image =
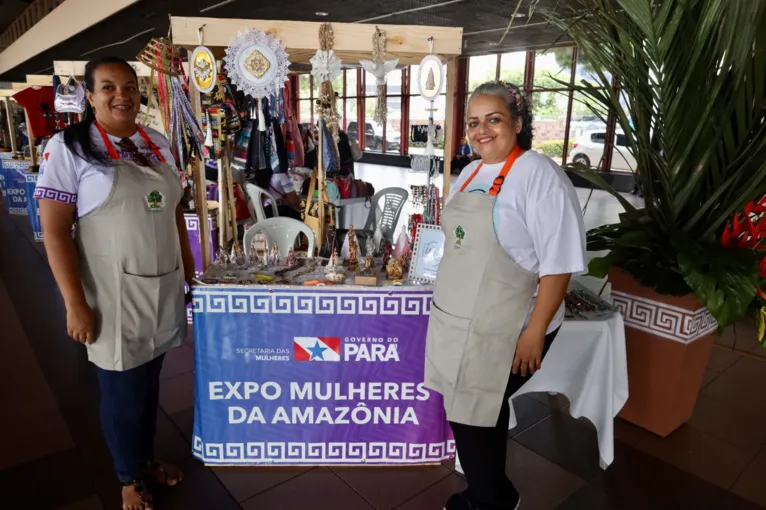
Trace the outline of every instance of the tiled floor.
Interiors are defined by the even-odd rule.
[[[713,351],[693,420],[664,441],[619,419],[616,424],[616,461],[606,472],[599,469],[594,429],[587,423],[570,418],[564,398],[546,395],[523,396],[515,403],[519,425],[508,434],[508,471],[523,496],[522,510],[577,510],[712,509],[742,510],[766,508],[766,425],[766,362],[755,358],[766,354],[753,340],[752,328],[743,323],[724,333]],[[86,361],[83,350],[65,336],[63,306],[48,266],[42,245],[33,243],[26,218],[10,217],[0,205],[0,373],[4,374],[0,391],[0,508],[31,510],[108,510],[120,508],[118,491],[97,421],[97,388],[92,367]],[[451,464],[420,468],[318,468],[306,469],[206,468],[189,455],[193,415],[193,349],[191,343],[170,353],[163,369],[161,404],[157,442],[158,454],[185,469],[184,484],[172,490],[155,490],[156,509],[217,510],[370,509],[439,510],[449,495],[465,487],[464,479],[453,471]],[[380,189],[388,185],[420,183],[425,176],[391,168],[366,166],[358,173]],[[604,193],[594,192],[588,205],[585,221],[589,228],[614,218],[619,210],[614,200]],[[578,190],[583,205],[590,193]]]

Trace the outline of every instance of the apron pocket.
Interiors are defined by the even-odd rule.
[[[434,368],[453,389],[456,385],[465,348],[468,341],[468,334],[471,323],[470,319],[458,317],[445,312],[432,302],[428,327],[426,349],[426,358]]]
[[[127,273],[123,273],[122,278],[121,329],[124,340],[134,340],[149,339],[153,337],[159,332],[177,328],[179,308],[183,308],[183,276],[181,267],[163,276],[140,276]]]

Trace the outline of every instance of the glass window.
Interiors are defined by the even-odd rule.
[[[604,144],[605,140],[605,132],[598,132],[600,133],[595,133],[591,134],[591,142],[595,143]]]
[[[401,117],[402,105],[402,97],[387,97],[387,110],[388,108],[385,136],[385,153],[401,154],[402,119]]]
[[[585,56],[580,53],[578,56],[578,60],[575,72],[575,83],[578,83],[583,80],[586,80],[596,85],[602,84],[595,69]],[[606,79],[611,86],[612,76],[609,72],[604,72]]]
[[[346,72],[346,93],[345,91],[347,97],[357,97],[357,69],[347,69]]]
[[[383,129],[382,125],[373,121],[376,102],[376,97],[367,97],[365,100],[364,150],[378,152],[382,151],[383,137]],[[362,136],[361,129],[358,136]]]
[[[409,93],[413,95],[418,95],[419,93],[418,84],[417,84],[419,69],[419,65],[413,65],[409,67]]]
[[[534,119],[534,129],[533,148],[539,152],[551,158],[558,164],[562,164],[564,151],[564,139],[566,131],[566,124],[569,92],[535,91],[532,95],[532,99]]]
[[[387,75],[387,95],[402,95],[402,75],[403,71],[399,69],[396,69]],[[377,94],[377,89],[375,93]]]
[[[500,74],[499,79],[513,84],[523,89],[524,87],[524,79],[526,64],[526,52],[513,52],[500,55]]]
[[[303,74],[299,76],[299,98],[303,99],[307,99],[311,97],[311,93],[310,74]]]
[[[497,55],[484,55],[486,56],[470,57],[469,62],[469,71],[468,75],[469,85],[468,91],[471,92],[483,83],[495,80],[497,75]],[[523,66],[522,68],[522,78],[523,76]]]
[[[357,130],[358,119],[357,110],[357,98],[352,98],[350,99],[346,99],[345,113],[343,125],[347,135],[358,143]]]
[[[312,104],[311,100],[305,99],[299,101],[300,119],[300,123],[305,124],[311,124],[312,118]]]
[[[364,70],[365,84],[365,89],[364,89],[366,97],[374,97],[377,95],[377,91],[376,78],[370,73]]]
[[[424,154],[426,149],[427,141],[427,130],[429,115],[430,102],[422,99],[420,96],[411,96],[410,100],[409,131],[409,154]],[[434,154],[443,157],[445,116],[446,108],[446,95],[441,95],[434,103],[434,124],[437,128],[436,136],[434,138]]]
[[[549,89],[564,88],[568,88],[571,77],[571,67],[573,52],[573,47],[566,47],[536,52],[533,83],[533,88],[544,88]],[[558,82],[560,81],[566,82],[563,84]]]
[[[579,92],[575,92],[572,107],[572,113],[570,123],[570,139],[575,141],[587,131],[595,131],[606,132],[606,125],[597,114],[593,112],[589,106],[594,104],[592,99],[585,95]],[[606,113],[602,112],[603,118],[606,118]]]
[[[332,81],[334,91],[340,96],[344,96],[343,85],[343,72],[341,72],[341,74]]]
[[[616,145],[622,147],[627,147],[627,139],[625,135],[623,134],[619,134],[619,132],[616,136]]]

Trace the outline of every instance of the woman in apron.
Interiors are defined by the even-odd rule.
[[[471,96],[467,112],[467,132],[472,148],[482,156],[463,170],[443,209],[442,224],[446,236],[444,254],[438,270],[428,330],[426,353],[426,385],[443,395],[445,410],[455,437],[458,455],[468,483],[468,490],[452,496],[446,503],[446,510],[513,510],[519,508],[521,498],[506,474],[506,452],[510,412],[509,398],[537,371],[558,331],[564,316],[563,300],[572,274],[582,273],[586,267],[584,227],[576,192],[563,170],[551,160],[531,150],[532,120],[528,103],[516,86],[489,82],[478,87]]]
[[[132,67],[122,59],[105,58],[87,63],[85,71],[88,105],[83,121],[54,136],[45,148],[43,167],[35,195],[39,200],[45,245],[52,271],[65,300],[68,334],[86,346],[89,360],[96,365],[101,394],[100,413],[102,428],[122,490],[123,510],[152,510],[151,498],[143,485],[144,478],[173,487],[183,479],[180,470],[154,458],[153,451],[159,392],[159,377],[165,352],[182,344],[187,332],[184,283],[191,283],[195,271],[180,201],[184,192],[166,139],[160,133],[135,124],[140,104],[138,80]]]

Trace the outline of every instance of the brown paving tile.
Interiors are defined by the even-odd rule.
[[[162,380],[160,390],[160,406],[169,414],[173,414],[194,407],[194,373],[188,373]]]
[[[94,489],[87,476],[83,476],[87,471],[76,449],[70,449],[0,471],[0,493],[2,497],[0,507],[18,509],[53,509],[83,500],[94,493]]]
[[[733,367],[722,374],[702,391],[702,394],[719,401],[737,405],[746,408],[755,407],[766,408],[766,362],[743,357]]]
[[[609,507],[618,510],[645,510],[649,509],[674,510],[718,510],[722,509],[741,510],[756,510],[756,507],[714,485],[643,452],[619,442],[615,444],[616,460],[601,477],[597,478],[596,482],[608,496]]]
[[[731,489],[731,492],[766,508],[766,484],[764,478],[764,473],[766,473],[766,449],[763,449],[742,474]]]
[[[543,420],[553,412],[552,408],[533,398],[523,395],[513,400],[513,405],[517,423],[516,428],[509,430],[509,437],[513,437],[524,431]]]
[[[158,414],[156,435],[155,438],[155,455],[160,458],[169,462],[179,463],[188,460],[192,458],[191,447],[190,441],[186,438],[180,428],[161,410]]]
[[[552,510],[565,501],[581,487],[585,485],[585,481],[559,466],[541,456],[511,440],[508,444],[506,467],[506,472],[521,496],[523,510]]]
[[[536,400],[554,409],[561,409],[565,408],[569,406],[569,402],[566,396],[559,394],[551,395],[547,393],[531,393],[525,395]]]
[[[56,510],[104,510],[104,507],[99,497],[95,495],[85,499],[59,508]]]
[[[570,416],[560,412],[555,412],[550,416],[526,431],[516,436],[513,440],[585,480],[590,480],[601,472],[599,465],[599,456],[595,429],[581,423]]]
[[[225,467],[211,469],[225,487],[237,501],[242,502],[290,480],[310,470],[310,467]]]
[[[161,379],[166,379],[193,372],[194,368],[194,354],[193,347],[183,343],[180,347],[170,350],[166,355],[162,365]]]
[[[621,510],[620,508],[612,504],[609,497],[605,491],[595,483],[592,482],[584,486],[563,503],[556,508],[556,510]]]
[[[705,388],[719,376],[720,376],[721,372],[708,368],[705,372],[702,383],[701,388]]]
[[[194,510],[240,510],[240,506],[211,470],[206,468],[195,459],[189,458],[177,464],[184,474],[183,482],[175,487],[159,487],[150,485],[156,509],[161,510],[165,509]],[[262,508],[286,509],[290,507],[273,505]]]
[[[724,349],[713,347],[708,364],[708,368],[720,372],[725,372],[738,361],[743,358],[740,354]]]
[[[0,443],[0,470],[41,458],[54,453],[73,448],[75,445],[67,427],[61,415],[57,410],[15,415],[6,408],[0,421],[0,435],[3,439]]]
[[[745,351],[749,351],[760,346],[757,341],[757,330],[754,324],[750,318],[746,317],[736,322],[737,323],[728,327],[716,338],[716,344]]]
[[[766,409],[752,408],[745,408],[717,401],[704,395],[700,395],[697,402],[694,413],[688,424],[692,427],[712,435],[729,443],[748,449],[760,450],[766,443]]]
[[[314,510],[369,510],[374,508],[329,469],[325,468],[315,468],[299,476],[243,503],[242,508],[248,510],[307,508]]]
[[[330,469],[366,500],[379,510],[386,510],[394,508],[447,477],[451,474],[451,470],[441,465],[436,466],[412,467],[407,466],[397,467],[331,467]]]
[[[692,427],[685,425],[664,439],[657,437],[648,437],[640,441],[636,447],[640,450],[667,462],[702,479],[725,489],[729,489],[755,456],[758,451],[738,447]]]
[[[194,422],[194,407],[175,413],[170,416],[175,425],[179,428],[186,439],[191,443],[192,441]]]
[[[636,445],[639,441],[645,437],[654,435],[652,433],[626,421],[618,417],[614,421],[614,433],[615,439],[632,446]]]
[[[448,498],[454,494],[465,490],[467,486],[464,477],[456,474],[451,475],[432,486],[397,508],[397,510],[442,510]]]

